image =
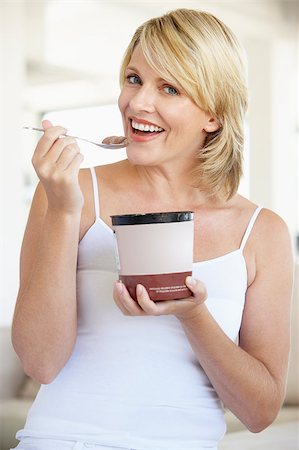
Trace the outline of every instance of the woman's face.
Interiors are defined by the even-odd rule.
[[[203,146],[206,132],[215,131],[218,127],[217,122],[207,113],[201,109],[175,85],[171,85],[161,78],[148,64],[139,45],[134,51],[125,73],[126,78],[120,95],[118,103],[122,116],[125,135],[129,138],[130,142],[127,148],[128,159],[134,164],[149,165],[158,165],[177,162],[183,166],[193,165],[196,151]]]

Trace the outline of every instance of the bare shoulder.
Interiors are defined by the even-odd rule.
[[[268,270],[272,271],[275,264],[280,271],[286,271],[290,272],[292,269],[293,261],[292,246],[290,234],[287,224],[276,212],[266,208],[261,208],[257,216],[244,247],[243,252],[246,261],[248,286],[252,285],[256,280],[258,275]],[[236,224],[241,222],[243,231],[247,228],[249,222],[258,207],[256,204],[241,196],[237,196],[234,201],[234,213]]]
[[[121,179],[123,179],[126,173],[127,169],[126,165],[122,160],[116,163],[99,166],[94,167],[94,171],[96,178],[101,184],[101,188],[105,188],[110,185],[114,187],[118,184],[120,184]],[[93,199],[91,193],[92,195],[92,176],[90,168],[84,168],[80,169],[79,176],[79,181],[81,189],[83,193],[85,202],[89,203]]]
[[[254,246],[257,250],[260,246],[262,250],[270,246],[275,247],[281,245],[291,245],[290,233],[287,225],[283,218],[272,210],[265,208],[261,208],[253,228],[248,242],[249,246]],[[239,196],[237,203],[236,201],[237,206],[236,210],[240,218],[243,214],[247,217],[252,216],[258,205],[243,197]]]
[[[259,214],[249,240],[249,250],[254,258],[255,273],[249,284],[257,287],[268,283],[280,289],[282,285],[289,290],[291,289],[294,264],[294,260],[291,237],[288,227],[283,218],[276,213],[263,207]]]
[[[105,185],[110,185],[116,187],[121,184],[132,175],[132,167],[128,161],[129,160],[123,160],[115,163],[99,166],[95,168],[97,176]]]
[[[252,239],[260,253],[268,252],[273,255],[273,252],[277,251],[286,252],[291,252],[291,239],[289,230],[287,225],[283,218],[273,211],[265,208],[263,208],[260,212],[256,222],[256,226],[252,235]]]
[[[94,167],[94,171],[96,178],[96,182],[99,189],[99,198],[95,198],[94,194],[92,176],[90,168],[81,169],[79,173],[79,181],[84,199],[84,204],[81,215],[80,236],[80,240],[81,240],[95,220],[95,201],[100,201],[101,218],[109,224],[110,211],[106,212],[108,203],[110,205],[114,203],[115,194],[123,189],[124,182],[125,178],[129,179],[127,173],[128,169],[125,161],[121,161],[116,163]]]
[[[259,213],[260,219],[260,227],[263,229],[267,229],[270,227],[274,227],[275,232],[284,233],[282,234],[288,233],[288,228],[286,223],[283,218],[273,211],[269,209],[265,208],[262,208],[260,214]]]

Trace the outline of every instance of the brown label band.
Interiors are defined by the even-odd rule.
[[[136,288],[137,284],[142,284],[146,289],[151,299],[155,301],[177,299],[187,298],[192,294],[185,284],[185,280],[187,276],[191,276],[193,272],[189,271],[187,272],[165,274],[141,275],[120,275],[119,278],[125,285],[133,299],[136,300]]]

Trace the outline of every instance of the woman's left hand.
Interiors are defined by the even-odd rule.
[[[186,277],[186,284],[192,293],[190,297],[183,299],[176,300],[158,301],[156,302],[152,301],[143,285],[138,284],[136,290],[137,302],[130,295],[124,284],[120,282],[115,282],[113,295],[115,302],[124,315],[131,316],[144,316],[149,315],[153,316],[168,315],[175,315],[180,320],[189,319],[195,317],[202,311],[204,303],[207,297],[207,292],[203,283],[191,277]]]

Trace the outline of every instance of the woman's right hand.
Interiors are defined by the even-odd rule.
[[[32,159],[32,163],[37,174],[46,192],[48,203],[48,209],[54,210],[70,214],[75,213],[82,210],[83,205],[83,195],[80,188],[78,177],[80,165],[84,158],[82,155],[75,139],[70,137],[60,137],[68,131],[61,126],[53,126],[50,121],[44,120],[42,124],[45,131],[36,148]]]

